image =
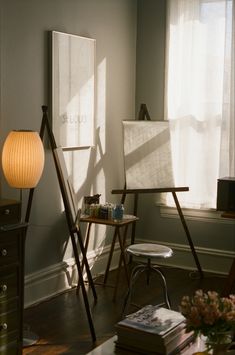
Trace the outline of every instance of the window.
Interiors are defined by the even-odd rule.
[[[165,117],[170,123],[172,137],[173,167],[176,186],[189,186],[190,191],[179,196],[182,207],[197,208],[216,208],[217,178],[235,175],[234,144],[235,129],[234,122],[234,27],[233,0],[168,0],[167,39],[166,74],[165,99]],[[169,198],[167,203],[171,205]]]

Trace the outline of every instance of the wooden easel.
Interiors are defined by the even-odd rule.
[[[226,279],[224,288],[222,292],[222,294],[224,297],[228,297],[233,292],[235,284],[235,257],[230,268],[229,274],[228,275]],[[235,212],[231,211],[229,212],[223,212],[221,216],[221,217],[226,218],[235,219]]]
[[[92,319],[87,295],[84,282],[80,260],[77,245],[77,241],[78,241],[86,271],[90,286],[91,286],[94,298],[96,301],[97,297],[96,292],[91,274],[84,247],[79,228],[76,223],[77,221],[73,219],[72,207],[70,204],[68,195],[65,186],[61,168],[56,158],[55,151],[57,147],[55,139],[49,123],[47,112],[48,110],[47,106],[42,106],[43,115],[42,120],[40,131],[40,136],[43,141],[45,130],[47,130],[50,146],[52,151],[56,169],[57,175],[62,196],[64,205],[67,223],[72,243],[73,250],[77,268],[79,278],[79,282],[81,287],[84,302],[92,339],[94,341],[96,340],[96,336]],[[25,222],[28,223],[33,199],[34,189],[30,189],[26,213]]]
[[[144,104],[142,103],[140,107],[140,110],[138,116],[138,120],[151,120],[146,104]]]
[[[177,192],[189,191],[189,187],[170,187],[162,188],[130,189],[126,189],[126,183],[123,189],[115,189],[110,192],[113,194],[120,194],[122,195],[121,199],[121,203],[124,204],[127,194],[134,194],[134,198],[133,215],[137,216],[139,194],[148,193],[164,193],[168,192],[172,193],[173,197],[179,216],[187,238],[190,247],[197,267],[201,279],[204,277],[202,269],[194,247],[194,245],[188,228],[179,202],[177,196]],[[138,116],[138,120],[151,120],[146,104],[141,104],[140,111]],[[132,227],[131,244],[135,243],[135,237],[136,223],[134,223]]]

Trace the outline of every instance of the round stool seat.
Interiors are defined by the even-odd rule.
[[[158,244],[150,243],[142,243],[138,244],[133,244],[128,247],[127,247],[126,251],[130,254],[134,256],[141,257],[145,257],[153,259],[156,258],[166,258],[170,257],[174,254],[173,253],[172,249],[166,246]]]
[[[150,274],[154,272],[158,274],[162,287],[165,302],[163,303],[170,309],[171,307],[169,298],[168,293],[166,281],[164,274],[160,267],[153,261],[156,259],[161,259],[171,257],[173,254],[173,250],[170,248],[164,245],[152,243],[136,243],[138,244],[133,244],[127,247],[126,250],[127,253],[134,257],[139,257],[139,263],[136,259],[137,265],[131,270],[130,282],[127,294],[125,298],[124,303],[123,314],[124,314],[130,303],[133,290],[134,286],[139,275],[146,271],[147,277],[147,284],[149,284]]]

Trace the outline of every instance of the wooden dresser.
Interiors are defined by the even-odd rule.
[[[20,223],[20,212],[21,206],[19,201],[9,200],[0,200],[0,354],[9,355],[22,354],[23,322],[24,266],[24,257],[25,237],[27,224],[23,223]]]

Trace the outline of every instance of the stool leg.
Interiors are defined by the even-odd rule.
[[[147,272],[147,285],[149,285],[150,281],[151,266],[151,261],[149,257],[147,260],[147,268],[146,266]]]
[[[164,292],[164,296],[165,302],[169,310],[170,309],[171,309],[170,301],[169,299],[167,287],[166,280],[164,275],[162,271],[156,267],[152,266],[151,265],[151,270],[155,271],[156,272],[160,275],[160,277],[162,284]]]
[[[125,313],[125,310],[128,309],[131,299],[131,297],[134,285],[137,279],[138,275],[144,271],[145,271],[146,267],[145,265],[138,265],[134,267],[131,273],[129,286],[128,289],[127,293],[124,299],[124,302],[122,314],[124,317]]]

